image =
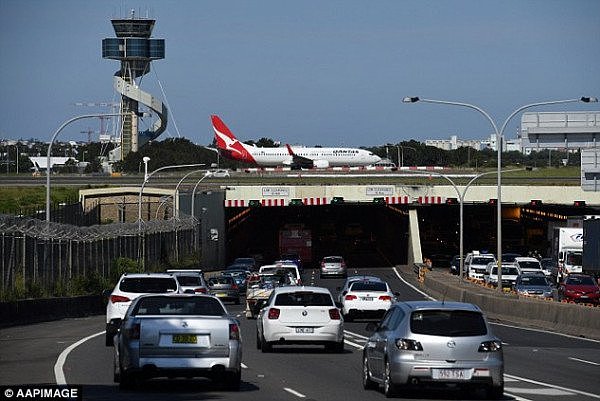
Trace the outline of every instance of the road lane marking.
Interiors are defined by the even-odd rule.
[[[562,390],[551,388],[531,388],[509,387],[505,387],[505,390],[508,391],[521,394],[536,394],[548,396],[560,396],[575,395],[574,393]]]
[[[409,283],[405,280],[402,277],[396,269],[396,267],[393,267],[394,272],[401,281],[414,290],[418,292],[427,298],[432,301],[436,301],[436,299],[430,296],[416,287]]]
[[[305,395],[294,390],[290,388],[284,388],[282,389],[300,398],[306,398],[306,396]]]
[[[575,361],[576,361],[593,365],[600,366],[600,363],[598,363],[581,359],[572,357],[568,357],[568,359]]]
[[[248,369],[248,366],[243,363],[241,363],[241,368],[246,369]]]
[[[539,385],[549,387],[554,389],[561,390],[598,399],[600,399],[600,395],[586,392],[579,390],[574,389],[555,385],[549,383],[538,381],[517,376],[511,375],[505,373],[505,377],[506,377]]]
[[[344,341],[345,343],[358,349],[363,349],[363,345],[358,344],[350,341],[346,339],[344,339]]]
[[[518,396],[507,392],[504,392],[504,396],[505,395],[512,397],[517,401],[533,401],[533,400],[521,397]]]
[[[345,333],[353,337],[355,337],[361,339],[368,340],[368,337],[350,331],[344,330],[344,334]]]
[[[74,343],[61,352],[54,366],[54,370],[55,380],[57,385],[66,385],[66,379],[64,375],[63,367],[70,352],[77,347],[92,338],[105,334],[105,330],[91,335],[84,338]]]

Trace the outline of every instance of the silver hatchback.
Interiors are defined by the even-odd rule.
[[[338,276],[347,277],[347,269],[346,264],[342,256],[327,256],[322,259],[320,266],[320,277],[331,276]]]
[[[465,387],[481,387],[485,389],[489,398],[497,399],[502,397],[504,389],[503,373],[504,365],[502,343],[492,332],[481,311],[477,306],[465,303],[419,301],[395,303],[387,312],[381,322],[368,324],[367,330],[373,332],[363,349],[363,387],[368,390],[382,384],[384,395],[391,397],[403,387],[422,385],[461,385]]]

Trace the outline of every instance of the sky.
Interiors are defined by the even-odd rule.
[[[118,97],[112,86],[112,76],[118,69],[118,61],[101,58],[101,39],[115,37],[110,19],[128,17],[132,8],[137,15],[157,19],[152,37],[166,40],[166,58],[152,63],[152,71],[142,79],[141,88],[163,100],[170,107],[168,129],[158,139],[181,136],[204,146],[213,142],[210,114],[218,114],[241,141],[269,138],[291,144],[368,147],[411,140],[449,139],[452,134],[462,139],[488,139],[493,127],[479,112],[463,107],[421,103],[403,104],[404,96],[471,103],[486,111],[499,127],[516,108],[532,103],[600,95],[600,0],[453,0],[365,0],[297,1],[275,0],[143,0],[138,2],[119,0],[0,0],[0,139],[38,139],[46,142],[64,121],[81,114],[111,112],[108,108],[75,106],[77,102],[118,102]],[[59,140],[86,140],[86,130],[100,130],[99,119],[90,119],[70,124],[60,133]],[[600,105],[576,103],[535,108],[528,111],[598,111]],[[520,121],[519,114],[507,125],[506,136],[515,139]]]

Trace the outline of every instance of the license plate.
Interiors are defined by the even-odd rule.
[[[372,297],[362,297],[361,299],[365,301],[373,301],[374,298]]]
[[[173,337],[172,342],[175,344],[196,344],[197,342],[197,336],[195,335],[183,334],[174,334]]]
[[[471,369],[432,369],[432,378],[436,380],[471,380]]]
[[[310,327],[297,327],[296,329],[296,333],[312,333],[314,332],[314,328]]]

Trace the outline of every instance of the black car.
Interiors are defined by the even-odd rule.
[[[460,266],[460,257],[459,255],[455,255],[450,262],[450,273],[454,275],[458,275],[459,274]],[[465,273],[463,270],[463,274]]]

